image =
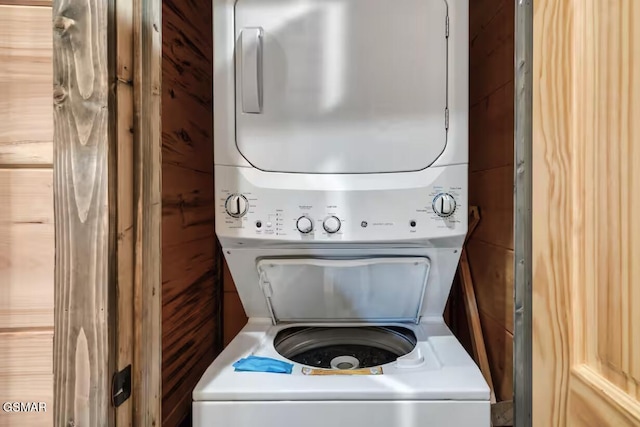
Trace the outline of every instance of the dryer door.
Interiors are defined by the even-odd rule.
[[[261,259],[257,264],[261,287],[265,295],[274,323],[289,322],[419,322],[430,266],[429,258],[420,257],[398,257],[394,258],[338,259],[295,258],[291,259]]]
[[[312,173],[371,173],[424,170],[440,156],[446,146],[445,110],[447,102],[447,44],[446,31],[447,9],[445,0],[238,0],[235,9],[236,56],[236,144],[243,156],[255,167],[266,171]]]

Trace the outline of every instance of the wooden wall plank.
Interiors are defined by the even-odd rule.
[[[227,346],[246,324],[248,320],[240,299],[230,271],[226,261],[223,261],[223,281],[224,285],[223,304],[223,336],[224,346]]]
[[[248,320],[243,307],[241,301],[237,292],[225,292],[223,305],[224,311],[224,346],[228,345],[231,341],[240,331],[246,324]]]
[[[467,243],[467,249],[470,261],[472,276],[474,281],[476,297],[479,309],[505,328],[509,332],[513,334],[513,318],[514,276],[513,272],[514,256],[513,251],[472,239]]]
[[[162,261],[161,251],[162,209],[162,154],[161,149],[162,119],[162,41],[163,33],[160,1],[133,1],[133,47],[120,52],[124,55],[133,52],[133,102],[135,162],[134,171],[135,188],[134,193],[136,245],[135,249],[134,308],[136,319],[133,332],[135,343],[133,370],[133,393],[134,403],[132,424],[138,426],[156,426],[162,424],[162,303],[161,299]],[[128,77],[127,70],[115,68],[120,77]],[[125,24],[124,31],[129,31]]]
[[[163,157],[163,199],[162,208],[163,220],[162,225],[163,245],[174,245],[188,242],[208,236],[213,240],[215,228],[214,223],[214,200],[213,192],[214,187],[212,174],[189,170],[165,163]]]
[[[166,255],[162,266],[163,298],[163,302],[170,305],[164,308],[171,310],[173,309],[180,310],[182,305],[173,302],[173,298],[179,298],[183,297],[182,293],[185,289],[185,284],[194,284],[211,277],[214,272],[213,265],[215,256],[215,244],[209,236],[204,238],[192,241],[185,244],[168,246],[164,248]],[[167,327],[178,326],[180,324],[168,324]],[[165,315],[172,315],[168,311]],[[164,328],[165,331],[169,329]]]
[[[469,203],[479,207],[481,218],[479,225],[471,238],[483,241],[509,249],[513,249],[513,184],[514,180],[513,165],[470,173],[469,184]]]
[[[112,128],[115,120],[110,103],[110,58],[108,54],[108,38],[112,23],[109,4],[95,0],[54,1],[53,8],[54,49],[53,60],[54,139],[54,183],[56,246],[55,271],[54,402],[54,424],[62,426],[76,425],[108,426],[113,424],[115,413],[111,405],[110,386],[117,350],[114,339],[115,324],[113,274],[112,256],[115,252],[115,235],[111,229],[115,206],[111,197],[115,194],[113,175],[108,168],[115,163]]]
[[[480,310],[480,317],[483,331],[487,345],[486,345],[491,367],[493,380],[498,401],[513,400],[513,335],[505,330],[504,326],[495,321],[490,317]]]
[[[21,6],[37,6],[50,7],[53,1],[49,0],[0,0],[0,6],[6,5]]]
[[[227,263],[225,259],[223,262],[223,272],[224,288],[224,292],[236,292],[237,294],[237,289],[234,282],[232,277]]]
[[[214,220],[212,70],[212,19],[211,2],[206,0],[183,2],[164,0],[162,4],[163,22],[162,160],[163,166],[162,200],[163,294],[163,405],[162,409],[163,425],[171,427],[177,425],[188,415],[191,405],[191,392],[202,374],[221,349],[222,337],[221,325],[222,311],[222,273],[216,243]]]
[[[470,83],[470,106],[472,107],[513,79],[513,61],[514,41],[510,38],[492,52],[490,56],[470,65],[472,76]],[[512,65],[508,70],[504,65],[509,63]]]
[[[194,386],[192,378],[188,378],[184,381],[176,384],[171,389],[170,394],[164,404],[173,409],[164,416],[162,426],[175,426],[186,427],[192,424],[183,424],[187,420],[191,411],[191,407],[193,402],[192,397],[192,393]],[[193,361],[194,363],[190,365],[194,372],[199,372],[200,376],[209,366],[215,356],[211,353],[201,354],[199,359]]]
[[[514,161],[514,88],[513,81],[510,81],[471,108],[469,114],[469,164],[470,172],[475,172],[512,165]]]
[[[475,32],[470,28],[470,43],[469,50],[470,58],[470,63],[476,64],[480,64],[491,57],[493,53],[510,41],[513,41],[515,20],[514,18],[515,6],[514,2],[508,1],[501,1],[496,5],[494,4],[495,9],[487,11],[491,17],[479,30]],[[487,89],[483,84],[477,86]],[[474,11],[479,12],[476,5]],[[490,92],[484,92],[485,97]],[[513,72],[510,80],[513,78]],[[470,25],[472,24],[470,19]]]
[[[134,92],[132,83],[134,74],[133,35],[133,0],[115,0],[116,27],[115,46],[117,50],[116,61],[116,80],[114,89],[116,97],[118,119],[115,132],[117,140],[117,190],[118,194],[116,223],[117,245],[117,329],[118,351],[116,365],[117,371],[134,364],[134,353],[136,346],[134,335],[135,326],[141,322],[135,316],[134,304],[135,270],[136,266],[135,251],[136,246],[135,213],[133,192],[134,186],[134,127]],[[134,412],[133,407],[139,400],[135,391],[133,397],[122,403],[116,410],[116,426],[131,426]]]
[[[507,0],[480,0],[470,2],[470,101],[469,124],[470,128],[469,145],[469,204],[479,206],[481,221],[468,242],[467,249],[488,353],[497,397],[501,400],[511,399],[513,379],[512,368],[513,295],[514,287],[513,275],[514,249],[513,235],[514,137],[514,48],[515,2]]]
[[[514,50],[514,11],[515,3],[511,1],[506,1],[497,5],[498,9],[492,14],[488,12],[491,18],[475,35],[470,34],[470,83],[469,87],[470,95],[470,106],[473,106],[497,90],[508,82],[513,80],[514,72],[513,58]],[[471,20],[470,25],[475,23]]]
[[[470,40],[474,40],[478,35],[480,33],[485,31],[487,26],[491,23],[499,12],[509,0],[476,0],[469,2],[469,32]]]
[[[51,329],[35,332],[10,332],[0,333],[0,398],[0,403],[7,402],[46,402],[46,412],[13,413],[4,412],[0,408],[0,427],[38,427],[53,425],[53,332]]]
[[[464,299],[462,293],[462,284],[459,276],[459,272],[457,270],[453,283],[448,303],[450,306],[450,322],[449,326],[452,331],[469,355],[473,357],[473,352],[471,336],[469,325],[469,321],[467,317],[464,305]]]
[[[214,266],[215,248],[210,237],[184,244],[164,248],[163,257],[165,261],[163,265],[163,372],[163,387],[165,396],[169,397],[169,392],[175,385],[200,374],[191,370],[184,370],[185,360],[193,360],[196,354],[205,354],[214,350],[212,345],[207,346],[216,327],[216,318],[220,309],[216,298],[214,281],[216,277]],[[206,344],[200,347],[194,346],[195,341]]]
[[[25,165],[51,165],[53,153],[52,143],[53,128],[51,93],[52,78],[52,48],[51,9],[40,7],[8,6],[0,5],[0,94],[0,164]]]
[[[43,327],[53,327],[53,282],[54,260],[54,236],[52,170],[14,169],[0,169],[0,330],[8,328]]]

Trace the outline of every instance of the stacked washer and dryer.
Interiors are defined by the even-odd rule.
[[[217,234],[249,322],[206,371],[193,393],[194,426],[417,427],[490,426],[489,388],[476,365],[444,323],[443,314],[467,230],[468,108],[468,0],[214,0],[214,143]],[[239,372],[232,365],[250,355],[290,363],[291,373]]]

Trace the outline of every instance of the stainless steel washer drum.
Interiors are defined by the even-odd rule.
[[[366,368],[378,366],[395,361],[399,357],[411,352],[416,344],[416,338],[411,330],[400,327],[294,327],[279,331],[274,341],[274,346],[277,352],[284,357],[298,363],[316,368],[337,369],[347,369]]]

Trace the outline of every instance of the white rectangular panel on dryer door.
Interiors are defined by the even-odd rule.
[[[447,3],[441,0],[238,0],[235,7],[236,91],[236,144],[239,151],[250,164],[264,171],[307,173],[370,173],[414,171],[426,168],[438,158],[446,146],[445,110],[447,105],[447,42],[446,33]]]

